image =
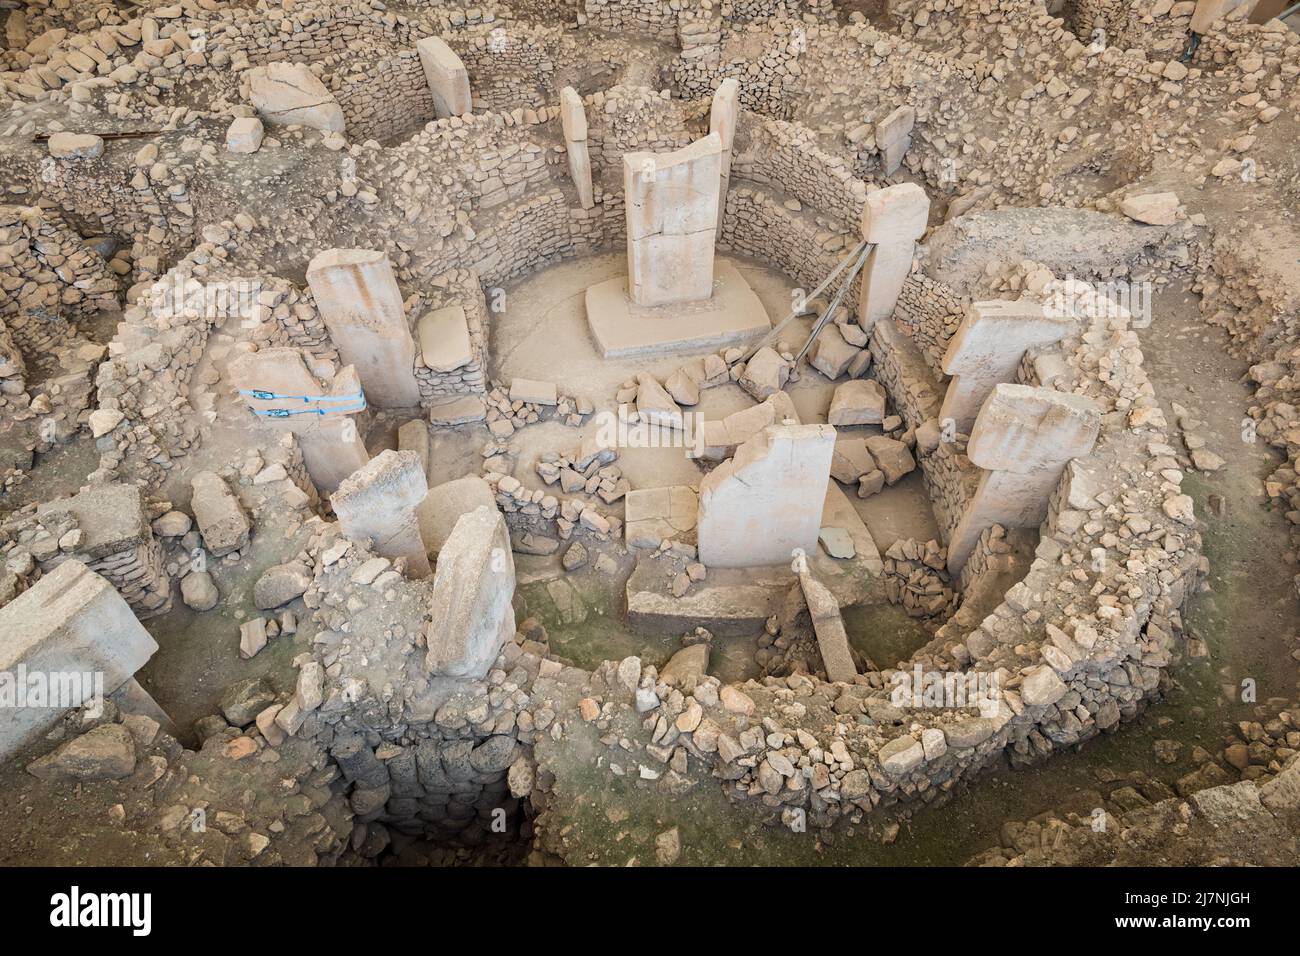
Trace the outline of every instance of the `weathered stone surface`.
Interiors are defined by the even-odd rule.
[[[38,759],[27,767],[28,772],[37,777],[50,780],[89,782],[120,779],[132,773],[136,765],[135,743],[127,728],[119,724],[106,724],[95,728],[63,745],[52,753]]]
[[[298,124],[327,132],[342,133],[345,127],[343,111],[333,94],[306,64],[278,61],[252,69],[248,74],[250,100],[261,116],[269,123],[280,125]]]
[[[816,546],[834,449],[835,430],[827,425],[772,425],[742,445],[731,460],[720,465],[701,482],[698,527],[700,561],[711,567],[744,567],[788,563],[795,549],[811,552]]]
[[[495,508],[481,507],[459,519],[439,554],[426,637],[428,649],[425,664],[427,672],[436,675],[478,678],[486,674],[504,644],[513,638],[516,629],[512,601],[515,584],[515,571],[509,536],[503,516]]]
[[[31,675],[43,675],[50,686],[49,706],[0,706],[0,758],[7,757],[40,736],[70,708],[90,702],[97,694],[111,694],[132,679],[132,675],[149,660],[158,646],[117,591],[102,577],[94,573],[78,560],[68,559],[44,575],[40,580],[0,609],[0,673],[16,674],[20,665]]]
[[[207,549],[213,556],[220,557],[247,547],[251,530],[250,522],[240,502],[223,479],[215,473],[206,471],[195,474],[191,480],[192,493],[191,506],[200,533]]]

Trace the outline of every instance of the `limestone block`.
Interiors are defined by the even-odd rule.
[[[212,556],[220,557],[248,546],[251,527],[249,520],[239,500],[220,476],[210,471],[203,471],[194,475],[191,480],[192,495],[191,508],[205,547]]]
[[[714,132],[685,147],[669,153],[629,152],[623,156],[629,268],[628,292],[635,305],[656,306],[710,298],[713,290],[713,262],[719,198],[721,138]]]
[[[473,355],[468,324],[464,307],[453,305],[427,312],[417,323],[417,333],[423,365],[436,372],[451,372],[461,368],[472,361]]]
[[[41,736],[71,707],[90,702],[97,694],[110,695],[132,679],[159,647],[114,587],[78,560],[66,560],[0,609],[0,671],[16,680],[25,671],[27,700],[32,701],[33,680],[44,681],[51,694],[44,703],[58,706],[0,706],[0,759],[6,759]],[[102,675],[102,683],[96,686],[96,674]]]
[[[51,134],[47,142],[47,146],[50,156],[57,159],[93,159],[102,156],[104,149],[104,140],[95,134],[81,134],[62,131]]]
[[[941,420],[951,418],[958,432],[968,433],[982,404],[996,384],[1013,380],[1026,350],[1053,344],[1070,334],[1075,329],[1075,319],[1047,314],[1041,305],[1027,300],[990,300],[971,304],[957,331],[950,341],[942,362],[943,371],[952,377],[939,416]]]
[[[469,114],[472,109],[471,93],[467,69],[459,57],[440,37],[426,37],[416,41],[416,49],[439,118]]]
[[[828,425],[772,425],[739,447],[734,458],[718,467],[701,481],[698,522],[699,558],[708,567],[746,567],[789,563],[795,548],[811,553],[816,547],[834,450],[835,429]]]
[[[916,112],[913,107],[905,105],[897,108],[877,124],[875,130],[876,144],[882,155],[884,175],[892,175],[898,168],[911,142],[911,134],[916,118]]]
[[[382,407],[410,407],[419,404],[420,394],[414,371],[415,346],[400,291],[389,260],[383,252],[359,249],[332,249],[317,254],[308,265],[307,278],[322,317],[343,360],[356,368],[370,403]]]
[[[507,641],[512,640],[516,629],[512,601],[515,585],[515,574],[511,544],[504,517],[493,507],[483,506],[459,518],[439,553],[430,608],[431,619],[426,630],[426,672],[435,675],[475,679],[485,675]]]
[[[260,147],[264,134],[263,122],[256,117],[239,117],[232,121],[227,130],[226,139],[226,147],[229,152],[244,154],[256,152]]]
[[[1099,433],[1101,410],[1095,401],[1086,397],[1039,387],[1014,384],[999,384],[992,390],[978,416],[967,445],[967,455],[972,463],[983,469],[1026,474],[1089,454]]]
[[[427,576],[430,571],[426,548],[420,535],[416,510],[428,493],[428,483],[422,463],[414,452],[386,450],[374,458],[343,482],[330,498],[344,535],[355,540],[370,539],[376,554],[391,558],[406,557],[409,576],[417,578]]]
[[[828,422],[835,427],[869,424],[878,424],[883,421],[886,408],[887,394],[882,385],[875,379],[854,379],[835,387],[828,415]]]
[[[865,201],[861,221],[861,238],[874,245],[862,270],[859,298],[858,322],[863,331],[870,331],[878,321],[891,315],[911,266],[915,243],[924,233],[928,222],[929,200],[922,188],[913,183],[905,183],[870,192]]]
[[[345,126],[343,111],[333,94],[306,64],[278,61],[249,70],[249,94],[252,105],[267,122],[278,125],[301,125],[327,132],[343,133]]]

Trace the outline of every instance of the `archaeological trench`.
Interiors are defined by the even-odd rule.
[[[0,1],[0,863],[17,865],[1294,865],[1300,858],[1300,567],[1300,16],[1245,0],[522,0],[511,5],[325,0]]]

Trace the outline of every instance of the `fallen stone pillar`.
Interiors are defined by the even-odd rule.
[[[624,171],[629,271],[628,292],[634,305],[657,306],[709,299],[713,293],[715,237],[719,202],[721,138],[714,132],[690,145],[669,153],[635,152],[624,153]]]
[[[582,99],[572,87],[564,87],[560,93],[561,122],[568,160],[569,171],[578,194],[581,207],[587,209],[594,207],[594,198],[591,163],[587,140],[587,124]]]
[[[942,362],[943,369],[951,378],[940,413],[940,420],[951,419],[959,432],[968,433],[981,406],[996,384],[1013,381],[1026,350],[1057,343],[1075,328],[1075,320],[1062,316],[1049,316],[1041,305],[1027,300],[990,300],[971,304],[960,326],[950,341]]]
[[[344,479],[366,463],[370,459],[353,416],[364,410],[360,399],[354,399],[361,391],[361,384],[353,366],[344,367],[325,384],[309,368],[302,351],[292,348],[270,348],[235,356],[228,365],[228,375],[244,402],[257,414],[257,421],[269,427],[292,433],[298,441],[309,476],[319,492],[332,493]],[[305,402],[284,398],[261,399],[250,393],[255,391],[282,396],[324,396],[326,401]],[[269,413],[277,410],[303,413],[277,417]]]
[[[331,496],[331,502],[344,534],[354,540],[370,539],[376,554],[386,557],[406,559],[408,576],[415,578],[427,577],[431,571],[426,548],[420,534],[417,510],[429,491],[423,464],[415,453],[386,450],[348,477]]]
[[[983,531],[997,524],[1007,528],[1036,527],[1045,520],[1050,499],[1069,461],[1091,453],[1099,431],[1101,410],[1090,398],[1032,386],[998,383],[981,408],[967,444],[967,457],[985,472],[948,544],[948,571],[953,575],[960,573]]]
[[[471,92],[467,70],[458,55],[440,38],[430,36],[416,41],[416,48],[434,104],[437,118],[466,115],[472,111]]]
[[[222,477],[212,471],[201,471],[191,477],[191,507],[195,522],[207,550],[213,557],[220,557],[246,549],[250,542],[251,524],[241,502]]]
[[[425,633],[427,646],[426,671],[432,675],[462,678],[480,678],[485,676],[504,645],[515,636],[515,621],[512,600],[515,587],[515,572],[508,530],[503,515],[494,507],[481,506],[459,518],[440,551],[434,581],[430,620]]]
[[[858,316],[859,327],[869,332],[878,320],[891,316],[905,280],[910,271],[916,242],[924,233],[928,222],[929,200],[922,188],[913,182],[888,187],[868,193],[862,213],[861,226],[862,239],[874,246],[868,256],[861,274]]]
[[[708,567],[749,567],[789,563],[796,548],[810,553],[817,545],[835,443],[835,429],[828,425],[782,425],[772,425],[739,446],[734,457],[716,468],[701,481],[697,526],[700,560]]]
[[[332,249],[317,254],[307,268],[307,278],[319,311],[344,362],[356,368],[370,404],[381,407],[411,407],[420,404],[420,393],[414,371],[415,344],[399,287],[388,259],[383,252],[358,249]]]
[[[798,577],[799,584],[808,608],[825,670],[829,681],[851,683],[857,675],[846,631],[840,611],[839,603],[829,589],[814,577],[809,569],[806,554],[799,551],[791,564]]]
[[[126,685],[159,647],[112,585],[77,560],[65,561],[0,610],[0,704],[0,760],[6,760],[41,737],[70,709],[90,704]]]
[[[739,82],[733,77],[722,81],[712,98],[710,113],[710,133],[716,133],[721,140],[720,167],[720,183],[717,222],[715,236],[721,237],[727,192],[728,192],[734,140],[739,117]]]

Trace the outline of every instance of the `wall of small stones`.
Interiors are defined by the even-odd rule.
[[[614,33],[621,33],[652,38],[667,43],[675,39],[678,9],[674,9],[675,4],[667,3],[662,0],[582,0],[582,9],[588,25],[596,29]]]
[[[825,152],[819,147],[816,135],[804,125],[764,117],[747,111],[742,111],[733,158],[731,177],[745,179],[759,186],[771,186],[782,190],[798,203],[832,219],[846,229],[857,227],[868,191],[866,183],[854,177],[852,170],[842,158]]]
[[[385,142],[408,134],[436,117],[433,100],[417,54],[414,50],[408,50],[359,60],[354,53],[339,58],[341,70],[327,71],[328,85],[338,100],[344,114],[347,136],[354,141],[372,139]]]
[[[54,210],[37,207],[0,206],[0,315],[5,319],[12,342],[31,359],[50,360],[58,347],[69,344],[76,334],[76,322],[98,311],[117,307],[118,281],[104,261]]]
[[[253,220],[240,215],[237,222],[215,223],[204,230],[212,238],[201,243],[172,270],[162,287],[147,292],[125,311],[114,342],[115,349],[99,367],[96,376],[98,409],[121,414],[116,424],[99,437],[100,464],[90,481],[118,479],[154,485],[185,450],[200,440],[197,425],[183,410],[188,407],[193,374],[213,327],[225,321],[228,316],[205,301],[202,282],[225,277],[222,264],[238,246],[238,237],[254,228]],[[193,281],[183,295],[176,295],[173,280]]]
[[[900,331],[904,332],[920,352],[926,363],[937,378],[943,377],[942,361],[950,339],[957,330],[965,314],[965,300],[946,285],[918,272],[911,275],[901,291],[893,319]]]
[[[735,78],[741,83],[740,102],[744,108],[782,119],[790,110],[790,98],[803,88],[801,59],[808,54],[813,29],[798,21],[780,19],[770,22],[737,27],[729,32],[723,30],[719,44],[688,46],[673,64],[673,78],[684,97],[698,97],[711,94],[724,79]],[[714,34],[714,25],[710,22],[693,27],[702,31],[699,35],[701,39],[711,39]]]
[[[534,108],[559,100],[552,78],[556,68],[548,48],[559,29],[541,26],[499,25],[483,33],[454,35],[446,39],[466,66],[476,110],[507,111],[521,106]]]

